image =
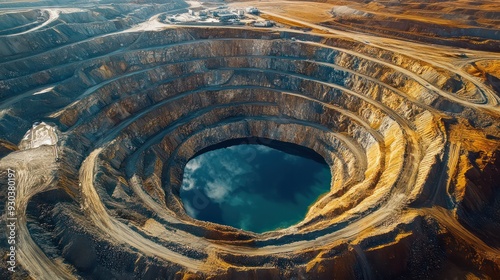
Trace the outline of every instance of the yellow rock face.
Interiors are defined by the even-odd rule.
[[[0,178],[16,178],[0,181],[0,202],[16,201],[11,217],[17,217],[15,250],[17,275],[9,274],[2,278],[65,279],[95,278],[152,279],[496,279],[500,278],[500,113],[498,30],[494,7],[485,2],[474,5],[469,1],[439,2],[321,2],[285,1],[230,3],[230,9],[253,5],[262,11],[259,19],[272,19],[277,25],[267,30],[244,25],[222,26],[168,24],[166,12],[179,13],[188,4],[177,1],[138,5],[122,1],[117,5],[46,8],[28,2],[29,9],[0,3],[0,75]],[[313,203],[303,221],[288,228],[260,234],[194,219],[187,215],[179,196],[184,167],[190,158],[215,145],[233,139],[257,139],[261,142],[291,143],[315,150],[331,166],[331,191]],[[54,128],[50,143],[34,137],[33,123],[42,121]],[[3,227],[1,237],[6,245],[11,232]],[[10,194],[9,183],[16,185],[16,195]],[[0,248],[7,259],[11,248]],[[0,266],[7,272],[11,264],[3,262]],[[458,17],[445,18],[445,11]]]

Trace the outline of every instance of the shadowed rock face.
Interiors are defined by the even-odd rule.
[[[18,273],[15,277],[1,269],[3,278],[68,279],[88,278],[153,279],[357,279],[477,277],[495,279],[499,274],[499,179],[500,112],[498,93],[487,81],[488,75],[497,77],[498,54],[469,50],[474,59],[444,56],[457,50],[400,41],[409,48],[394,47],[382,38],[371,37],[368,45],[353,35],[311,34],[284,29],[219,28],[159,26],[155,14],[184,7],[182,2],[162,4],[82,6],[81,10],[40,8],[0,14],[9,19],[0,38],[0,137],[3,157],[0,161],[0,178],[8,178],[8,167],[16,171],[17,257]],[[259,234],[194,219],[186,214],[179,196],[184,167],[191,158],[214,146],[239,139],[295,144],[316,152],[330,165],[332,180],[330,192],[312,205],[303,221],[286,229]],[[38,144],[48,137],[31,126],[40,120],[54,127],[58,145],[29,148],[35,138]],[[1,179],[0,206],[6,207],[8,181]],[[1,232],[2,255],[7,254],[7,240]],[[114,23],[112,30],[92,22]],[[50,22],[45,25],[33,22],[35,16]],[[20,152],[9,143],[19,143]]]

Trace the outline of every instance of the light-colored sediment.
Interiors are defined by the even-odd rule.
[[[157,7],[126,5],[95,11],[93,7],[29,10],[0,15],[9,22],[0,47],[0,149],[0,172],[3,177],[8,167],[18,170],[19,264],[20,275],[37,279],[84,279],[88,277],[198,279],[345,279],[467,277],[494,279],[500,275],[498,224],[500,193],[500,114],[498,80],[499,53],[481,47],[466,50],[448,45],[452,37],[444,39],[447,47],[418,42],[419,31],[408,41],[394,29],[388,39],[376,27],[360,35],[352,18],[366,15],[368,7],[358,4],[335,9],[353,29],[339,29],[337,21],[326,23],[331,10],[294,16],[288,12],[305,6],[284,2],[248,2],[262,9],[262,16],[276,20],[280,26],[267,30],[241,26],[214,27],[166,25],[159,20],[164,13],[176,13],[187,6],[180,2],[168,2]],[[186,162],[200,151],[231,139],[255,139],[291,143],[316,151],[332,168],[332,189],[311,206],[303,221],[288,228],[259,234],[193,219],[186,214],[178,195]],[[15,46],[19,44],[44,35],[55,38],[36,45]],[[62,16],[68,22],[81,23],[80,37],[70,36],[75,24],[59,22]],[[128,12],[126,16],[107,26],[117,11]],[[389,17],[372,6],[377,21]],[[43,22],[32,22],[34,16],[48,12]],[[50,130],[50,139],[32,137]],[[0,199],[5,202],[5,189],[2,181]],[[42,129],[32,122],[45,120]],[[310,33],[288,27],[310,28]],[[432,24],[450,24],[442,18]],[[331,5],[327,3],[318,4],[313,10]],[[104,25],[96,27],[90,23],[102,21]],[[461,45],[471,43],[456,39]]]

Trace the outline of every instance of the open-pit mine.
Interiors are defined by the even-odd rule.
[[[433,0],[263,1],[101,0],[90,1],[64,0],[14,1],[0,1],[0,271],[1,279],[500,279],[500,7],[497,0]],[[202,212],[207,216],[205,196],[217,199],[229,193],[216,193],[212,185],[185,204],[180,194],[189,187],[185,171],[194,169],[192,161],[208,153],[242,144],[266,146],[294,156],[311,157],[326,166],[328,179],[300,212],[300,222],[287,224],[276,221],[267,229],[250,231],[238,219],[229,225],[195,217]],[[279,197],[289,195],[286,184],[278,191],[265,187]],[[302,168],[284,177],[299,178],[310,169]],[[269,216],[285,211],[277,206],[268,210]],[[272,167],[277,177],[288,171]],[[245,195],[237,196],[239,203],[245,203]],[[209,159],[197,165],[211,164]]]

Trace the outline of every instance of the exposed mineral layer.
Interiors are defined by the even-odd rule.
[[[178,0],[138,5],[128,1],[85,3],[57,1],[0,3],[0,207],[2,215],[0,279],[456,279],[500,279],[500,114],[499,97],[500,59],[498,34],[486,39],[485,48],[460,49],[453,46],[453,38],[440,35],[447,46],[405,41],[397,33],[388,38],[339,29],[336,24],[346,23],[337,18],[328,26],[290,14],[286,17],[272,9],[266,14],[279,24],[277,28],[180,26],[163,24],[158,20],[168,12],[177,14],[189,5]],[[288,228],[259,234],[193,219],[184,210],[179,195],[184,166],[197,153],[225,141],[244,138],[273,140],[279,143],[291,143],[314,150],[331,166],[331,191],[313,204],[302,222]],[[324,9],[331,16],[353,12],[346,6]],[[12,250],[15,254],[15,274],[9,271]],[[2,225],[15,217],[15,231]],[[13,212],[7,211],[11,197],[15,203]],[[377,33],[375,24],[366,31]],[[15,194],[9,193],[9,186],[15,186]],[[8,243],[14,233],[16,244]],[[493,28],[498,31],[498,16]],[[349,17],[351,27],[358,25]]]

